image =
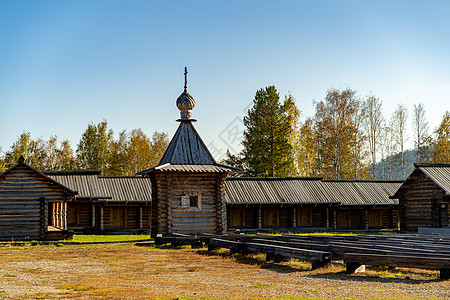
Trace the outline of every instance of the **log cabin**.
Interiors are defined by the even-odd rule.
[[[67,203],[74,198],[77,192],[56,181],[26,164],[22,155],[17,164],[0,174],[0,240],[45,240],[62,239],[71,235],[67,225]]]
[[[228,214],[228,226],[230,230],[236,229],[252,231],[264,229],[269,230],[281,230],[285,231],[302,229],[310,231],[319,230],[363,230],[398,229],[398,200],[389,198],[402,183],[398,181],[324,181],[320,178],[243,178],[235,177],[225,180],[225,196]]]
[[[450,196],[450,164],[415,164],[415,170],[410,174],[406,180],[393,195],[393,197],[399,199],[400,221],[402,231],[418,231],[419,227],[432,228],[449,228],[450,224],[449,220],[450,216],[449,206]]]
[[[224,182],[228,174],[236,171],[236,169],[216,163],[213,157],[193,125],[196,120],[191,118],[191,112],[195,105],[195,99],[187,92],[187,71],[185,68],[185,83],[184,90],[175,103],[180,111],[181,118],[177,120],[180,124],[162,158],[157,166],[137,173],[150,178],[152,185],[152,236],[169,236],[174,233],[189,234],[203,233],[212,234],[224,234],[227,230],[227,225]]]
[[[133,233],[147,233],[150,231],[151,201],[151,184],[149,178],[137,177],[105,177],[99,176],[101,172],[83,171],[77,171],[73,172],[47,172],[48,176],[61,183],[70,187],[79,192],[73,201],[68,204],[68,228],[78,232],[93,233],[97,232],[105,233],[110,232]]]

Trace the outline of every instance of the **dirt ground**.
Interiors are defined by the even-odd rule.
[[[311,271],[308,263],[294,261],[283,263],[266,263],[263,255],[246,256],[236,255],[230,256],[227,250],[209,252],[205,249],[165,249],[150,247],[141,247],[130,244],[84,245],[34,245],[16,246],[6,245],[0,246],[0,299],[47,299],[51,298],[78,299],[271,299],[450,299],[450,281],[438,281],[438,272],[418,270],[378,269],[369,270],[362,274],[346,275],[342,266],[336,265]]]

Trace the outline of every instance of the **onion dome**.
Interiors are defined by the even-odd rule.
[[[195,101],[193,97],[187,92],[187,68],[185,68],[185,74],[184,72],[185,78],[185,84],[183,93],[177,98],[176,104],[179,110],[180,110],[181,120],[190,120],[191,116],[191,111],[195,106]]]

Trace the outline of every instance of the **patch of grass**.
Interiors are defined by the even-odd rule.
[[[82,291],[80,292],[86,291],[90,291],[95,290],[98,288],[96,287],[91,285],[79,284],[63,284],[56,287],[59,289],[71,290],[78,291]]]
[[[71,240],[67,240],[65,241],[72,242],[86,242],[84,243],[93,242],[114,242],[131,241],[135,241],[146,240],[150,239],[150,235],[144,234],[140,234],[138,235],[74,235],[72,239]]]

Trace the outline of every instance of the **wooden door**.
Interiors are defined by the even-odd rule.
[[[79,211],[79,209],[78,204],[74,203],[68,203],[67,216],[67,221],[69,226],[74,225],[78,225],[78,220],[77,215]]]
[[[379,210],[369,210],[368,216],[369,218],[368,223],[369,221],[369,228],[381,228],[381,211]]]
[[[264,211],[264,225],[270,227],[274,227],[278,226],[279,222],[279,213],[278,208],[265,208]]]
[[[298,208],[297,217],[297,226],[312,226],[312,208],[310,207],[301,207],[303,208]]]
[[[338,210],[337,213],[337,227],[340,228],[350,228],[351,226],[351,214],[350,210]]]
[[[124,208],[122,207],[113,207],[112,210],[112,214],[111,219],[112,217],[111,223],[113,224],[111,224],[113,228],[123,228],[125,224],[124,219]]]
[[[245,226],[245,217],[244,208],[238,207],[231,207],[230,210],[230,222],[229,227],[241,227]]]

